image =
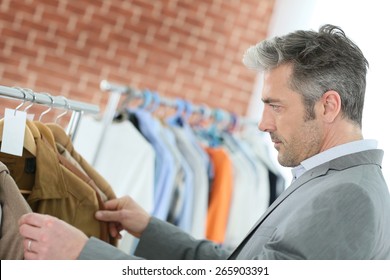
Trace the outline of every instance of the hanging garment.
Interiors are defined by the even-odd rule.
[[[163,139],[174,159],[176,168],[175,173],[176,173],[173,187],[173,191],[167,221],[179,227],[189,233],[191,230],[191,225],[192,201],[189,201],[192,199],[191,192],[194,188],[194,175],[187,161],[178,148],[174,134],[168,127],[163,127],[161,135],[162,141]]]
[[[56,149],[54,138],[49,129],[43,125],[38,127],[32,121],[27,121],[27,125],[34,136],[36,144],[37,155],[34,158],[28,151],[24,151],[21,157],[0,153],[0,160],[6,164],[12,176],[20,189],[32,191],[26,198],[28,203],[33,211],[39,213],[48,214],[59,218],[81,230],[88,236],[93,236],[108,242],[107,233],[101,231],[101,226],[99,221],[94,218],[95,212],[100,209],[96,191],[71,171],[59,162],[58,153]]]
[[[195,177],[196,175],[191,167],[191,163],[189,160],[188,155],[184,154],[182,149],[180,141],[174,133],[171,135],[175,144],[180,155],[181,164],[184,169],[186,177],[182,185],[179,186],[180,190],[174,200],[171,201],[171,209],[173,210],[169,218],[173,220],[167,219],[188,233],[191,233],[192,227],[192,218],[194,206],[193,202],[195,183]]]
[[[235,139],[235,146],[228,149],[234,168],[234,180],[232,198],[224,244],[223,244],[226,249],[231,250],[237,247],[255,223],[268,207],[269,195],[269,184],[268,171],[266,167],[258,161],[248,158],[243,152],[240,145],[239,139]]]
[[[177,145],[179,149],[188,163],[193,173],[193,188],[189,195],[188,199],[190,200],[188,207],[190,207],[189,211],[191,216],[189,218],[190,226],[189,231],[193,237],[200,239],[205,237],[206,231],[206,224],[208,207],[209,191],[207,169],[207,167],[201,155],[196,148],[192,138],[193,136],[190,131],[185,128],[190,129],[183,123],[183,127],[177,126],[171,126],[171,130],[175,133]]]
[[[227,225],[232,193],[233,177],[233,169],[231,160],[226,152],[223,148],[219,147],[217,148],[206,148],[207,152],[210,156],[214,166],[214,179],[211,188],[207,218],[206,233],[206,238],[219,244],[223,244]]]
[[[149,144],[132,123],[126,120],[119,122],[112,122],[105,132],[105,136],[101,148],[97,151],[98,143],[104,126],[102,122],[86,116],[82,118],[79,124],[78,132],[74,141],[74,146],[87,162],[92,162],[96,153],[99,152],[94,168],[111,186],[116,196],[121,197],[125,195],[129,195],[143,208],[149,213],[152,213],[154,205],[154,185],[155,153],[153,147]],[[129,254],[135,243],[135,238],[131,235],[124,231],[121,238],[118,242],[118,248]]]
[[[285,189],[285,185],[286,181],[280,170],[282,168],[278,162],[274,159],[270,157],[269,147],[266,143],[264,136],[256,127],[251,126],[247,126],[242,132],[241,136],[244,141],[247,145],[253,155],[268,168],[269,173],[270,189],[270,198],[269,205],[271,205],[276,199]]]
[[[84,172],[98,187],[99,189],[107,198],[109,200],[116,198],[116,195],[113,188],[106,180],[101,173],[91,166],[79,153],[75,148],[70,138],[61,127],[55,124],[50,123],[46,125],[52,132],[56,142],[57,150],[59,150],[60,154],[64,156],[68,159],[72,161],[73,165],[78,166],[80,170]]]
[[[175,177],[175,161],[166,144],[161,138],[161,134],[162,126],[159,120],[155,119],[150,112],[137,108],[128,112],[134,115],[138,121],[140,132],[151,145],[154,149],[156,154],[155,163],[155,189],[154,207],[152,215],[165,221],[167,219],[173,194],[173,189]]]
[[[99,151],[99,155],[94,167],[97,172],[111,185],[114,192],[117,197],[129,195],[141,205],[150,214],[153,208],[154,186],[154,166],[155,154],[152,147],[132,124],[128,120],[121,122],[115,122],[110,125],[106,132],[103,144]],[[97,144],[103,124],[92,118],[85,117],[81,120],[77,136],[74,142],[74,146],[87,162],[91,162],[95,151],[89,147],[97,147]],[[86,159],[84,154],[90,157]]]
[[[253,151],[247,143],[242,139],[238,133],[225,133],[224,136],[224,143],[228,142],[230,146],[234,147],[233,149],[242,156],[242,158],[248,165],[247,171],[253,171],[250,173],[255,181],[255,186],[252,190],[251,194],[248,198],[246,203],[248,207],[252,208],[252,211],[248,215],[248,226],[251,227],[254,222],[257,221],[260,215],[265,212],[269,205],[270,195],[270,182],[268,174],[268,166],[262,161],[257,157],[255,156]]]
[[[21,194],[12,177],[11,177],[7,168],[4,164],[0,162],[0,195],[1,217],[0,240],[0,260],[16,260],[24,258],[24,252],[23,239],[19,232],[19,228],[18,221],[23,214],[31,213],[31,209]]]
[[[196,136],[194,131],[187,122],[183,122],[182,127],[187,140],[192,144],[192,147],[196,153],[200,161],[198,169],[195,164],[193,168],[194,168],[197,178],[198,178],[196,183],[194,201],[194,205],[198,205],[200,207],[195,207],[193,216],[192,235],[198,238],[205,238],[206,230],[206,224],[208,207],[210,188],[209,179],[209,175],[211,168],[211,161],[209,156],[201,145]]]
[[[112,188],[109,184],[86,160],[75,150],[71,139],[59,125],[52,123],[46,124],[46,126],[52,133],[56,142],[56,147],[59,154],[58,157],[61,163],[81,179],[95,190],[99,205],[100,211],[105,209],[104,203],[108,200],[116,198],[116,196]],[[109,235],[108,223],[104,222],[100,222],[101,232],[101,239],[106,241],[113,245],[117,245],[117,240]],[[35,122],[36,125],[44,125],[41,123]]]

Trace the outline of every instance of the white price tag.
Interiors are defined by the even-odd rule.
[[[26,123],[27,113],[23,111],[15,111],[14,109],[10,109],[6,108],[5,110],[4,121],[3,134],[1,146],[1,152],[19,156],[22,156],[23,150],[24,139]]]

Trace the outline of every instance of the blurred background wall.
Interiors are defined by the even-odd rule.
[[[99,87],[100,81],[104,79],[117,83],[127,84],[140,89],[146,88],[154,90],[167,97],[180,97],[197,104],[204,103],[211,107],[223,108],[240,115],[245,115],[252,92],[256,74],[243,66],[241,61],[244,51],[250,46],[265,38],[274,6],[274,0],[171,0],[167,1],[135,0],[128,1],[114,0],[0,0],[0,84],[6,86],[16,86],[30,88],[37,92],[47,92],[86,102],[99,104],[103,110],[107,100],[107,93],[103,93]],[[1,100],[4,106],[6,100]]]

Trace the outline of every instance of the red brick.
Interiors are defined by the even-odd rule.
[[[49,24],[54,23],[58,26],[66,26],[69,20],[68,16],[64,14],[60,14],[54,10],[49,10],[45,9],[42,14],[42,18],[40,20],[41,23]]]
[[[15,82],[25,85],[29,83],[54,94],[65,93],[77,100],[103,102],[107,102],[107,96],[102,96],[99,87],[100,79],[104,78],[117,82],[157,90],[164,96],[187,98],[194,102],[206,103],[210,106],[220,106],[244,114],[256,79],[256,73],[245,68],[240,61],[245,50],[265,37],[274,1],[264,0],[218,1],[147,1],[143,0],[121,1],[81,1],[63,0],[63,2],[48,0],[32,0],[31,2],[13,1],[12,7],[14,14],[0,12],[0,31],[2,37],[7,37],[8,41],[0,40],[0,49],[10,51],[5,58],[0,51],[1,66],[0,80],[10,83]],[[42,13],[42,20],[35,22],[37,11]],[[37,67],[37,57],[44,63]],[[20,72],[27,68],[30,75]],[[28,36],[31,30],[35,31],[34,36]],[[24,43],[31,38],[32,42]]]
[[[6,25],[9,25],[13,23],[15,19],[15,14],[13,13],[5,13],[1,11],[0,12],[0,18],[2,22]]]
[[[142,8],[145,12],[146,14],[149,10],[149,13],[153,8],[154,6],[153,1],[134,0],[132,0],[131,3],[132,6],[136,6]]]
[[[31,30],[35,30],[39,32],[41,32],[45,34],[50,31],[49,26],[50,25],[44,24],[42,22],[38,23],[34,22],[32,19],[23,18],[21,22],[21,27],[22,29]],[[15,30],[15,32],[18,32],[20,30]]]
[[[73,14],[80,15],[84,15],[86,7],[86,4],[81,1],[73,1],[69,0],[71,1],[67,1],[66,10]],[[91,1],[94,2],[99,2],[97,1]],[[51,0],[47,0],[49,1]]]

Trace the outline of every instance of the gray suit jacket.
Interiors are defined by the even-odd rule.
[[[262,216],[235,251],[231,254],[209,241],[194,239],[176,227],[162,221],[153,218],[141,238],[135,254],[138,257],[148,259],[312,259],[390,259],[390,195],[381,170],[382,150],[370,150],[341,157],[321,165],[306,172],[281,194]],[[96,239],[90,239],[80,255],[80,259],[138,259],[126,254]]]

